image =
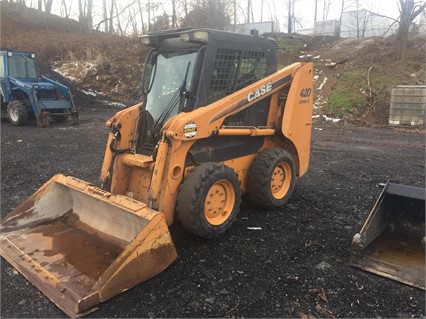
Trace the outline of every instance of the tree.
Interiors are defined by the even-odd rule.
[[[151,27],[151,31],[158,31],[170,29],[170,19],[167,13],[165,11],[162,15],[158,16],[154,22],[153,22]]]
[[[251,6],[251,0],[247,0],[247,23],[250,23],[250,16],[252,4]]]
[[[45,11],[46,13],[50,13],[52,7],[53,1],[54,0],[44,0]]]
[[[114,31],[113,18],[114,12],[114,8],[115,0],[111,0],[110,7],[109,24],[108,31],[109,33],[113,33]]]
[[[223,30],[225,26],[229,25],[231,20],[226,0],[202,0],[195,4],[193,8],[183,19],[181,25],[183,27],[205,27],[219,29]]]
[[[61,0],[61,8],[60,6],[61,13],[61,17],[69,18],[71,11],[71,9],[73,1],[68,1],[69,3],[69,5],[67,4],[67,0]]]
[[[294,6],[294,2],[292,0],[288,0],[287,2],[288,16],[288,20],[287,25],[288,31],[287,31],[289,34],[292,33],[293,30],[292,29],[293,24],[292,21],[292,7]]]
[[[103,16],[104,28],[104,32],[108,32],[108,9],[106,0],[103,0]]]
[[[406,47],[408,39],[409,29],[412,23],[417,16],[425,10],[426,6],[426,2],[410,0],[399,0],[399,12],[400,10],[399,27],[396,36],[396,42],[395,51],[397,59],[404,60],[405,56]]]
[[[172,8],[172,28],[177,28],[177,11],[176,13],[177,0],[171,0]]]
[[[92,28],[92,22],[93,24],[92,16],[93,0],[78,0],[79,12],[79,22],[82,26],[84,32],[89,32]]]
[[[288,12],[287,23],[287,32],[290,33],[294,33],[296,30],[296,25],[300,25],[299,19],[296,18],[295,13],[295,2],[296,4],[297,0],[287,0],[287,8]]]
[[[143,12],[141,2],[140,0],[136,1],[138,2],[139,11],[141,20],[142,30],[142,34],[145,34],[146,33],[145,24],[144,26]]]
[[[323,21],[327,20],[328,18],[329,13],[330,5],[331,0],[323,0]]]

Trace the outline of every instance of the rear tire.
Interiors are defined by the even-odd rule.
[[[13,125],[18,126],[22,125],[27,121],[28,117],[28,112],[27,108],[22,102],[17,100],[13,100],[8,104],[7,108],[7,112],[9,120]]]
[[[248,175],[248,193],[252,201],[258,206],[264,208],[273,210],[281,206],[287,202],[291,196],[294,189],[296,180],[295,165],[292,156],[287,152],[280,148],[268,148],[259,153],[253,162]]]
[[[184,179],[179,189],[178,199],[176,208],[178,216],[184,228],[188,231],[197,236],[208,239],[217,237],[230,228],[238,213],[241,200],[241,193],[238,176],[231,168],[219,163],[204,163],[194,168]]]

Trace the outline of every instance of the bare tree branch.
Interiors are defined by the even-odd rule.
[[[95,30],[99,30],[100,25],[106,21],[108,21],[116,18],[122,14],[126,9],[132,6],[133,6],[136,1],[133,1],[133,2],[129,4],[125,7],[118,13],[117,13],[113,16],[109,18],[105,19],[103,19],[96,24],[95,26]]]

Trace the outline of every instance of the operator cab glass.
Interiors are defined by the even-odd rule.
[[[169,105],[170,108],[169,118],[178,113],[178,105],[181,99],[180,92],[182,89],[189,90],[191,84],[191,80],[196,53],[193,51],[181,51],[176,52],[162,52],[157,55],[151,72],[150,85],[150,89],[146,98],[146,110],[150,113],[154,120],[157,120]],[[182,88],[184,79],[186,87]]]
[[[145,74],[144,83],[144,89],[146,94],[143,121],[147,121],[141,126],[144,128],[143,137],[143,148],[151,152],[156,145],[160,137],[160,133],[161,129],[168,119],[177,114],[187,105],[189,96],[191,91],[192,77],[197,54],[197,50],[179,50],[175,51],[168,51],[152,52],[152,58],[147,60],[146,71],[150,74]]]
[[[9,74],[12,77],[17,78],[21,78],[32,79],[37,78],[37,74],[34,60],[33,58],[22,55],[13,54],[12,56],[7,56],[8,60]]]

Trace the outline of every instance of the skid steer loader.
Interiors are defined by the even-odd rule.
[[[308,169],[311,137],[313,68],[312,63],[295,63],[277,71],[276,41],[265,37],[238,34],[206,29],[189,29],[155,33],[142,37],[141,41],[152,48],[147,57],[142,76],[144,102],[119,112],[105,124],[110,128],[101,175],[101,189],[76,178],[57,175],[1,221],[1,255],[41,290],[60,308],[72,317],[89,312],[99,303],[163,271],[177,256],[167,226],[178,218],[186,230],[202,238],[213,238],[228,230],[238,214],[242,193],[248,193],[254,203],[267,209],[274,209],[284,204],[292,194],[297,177],[301,177]]]

